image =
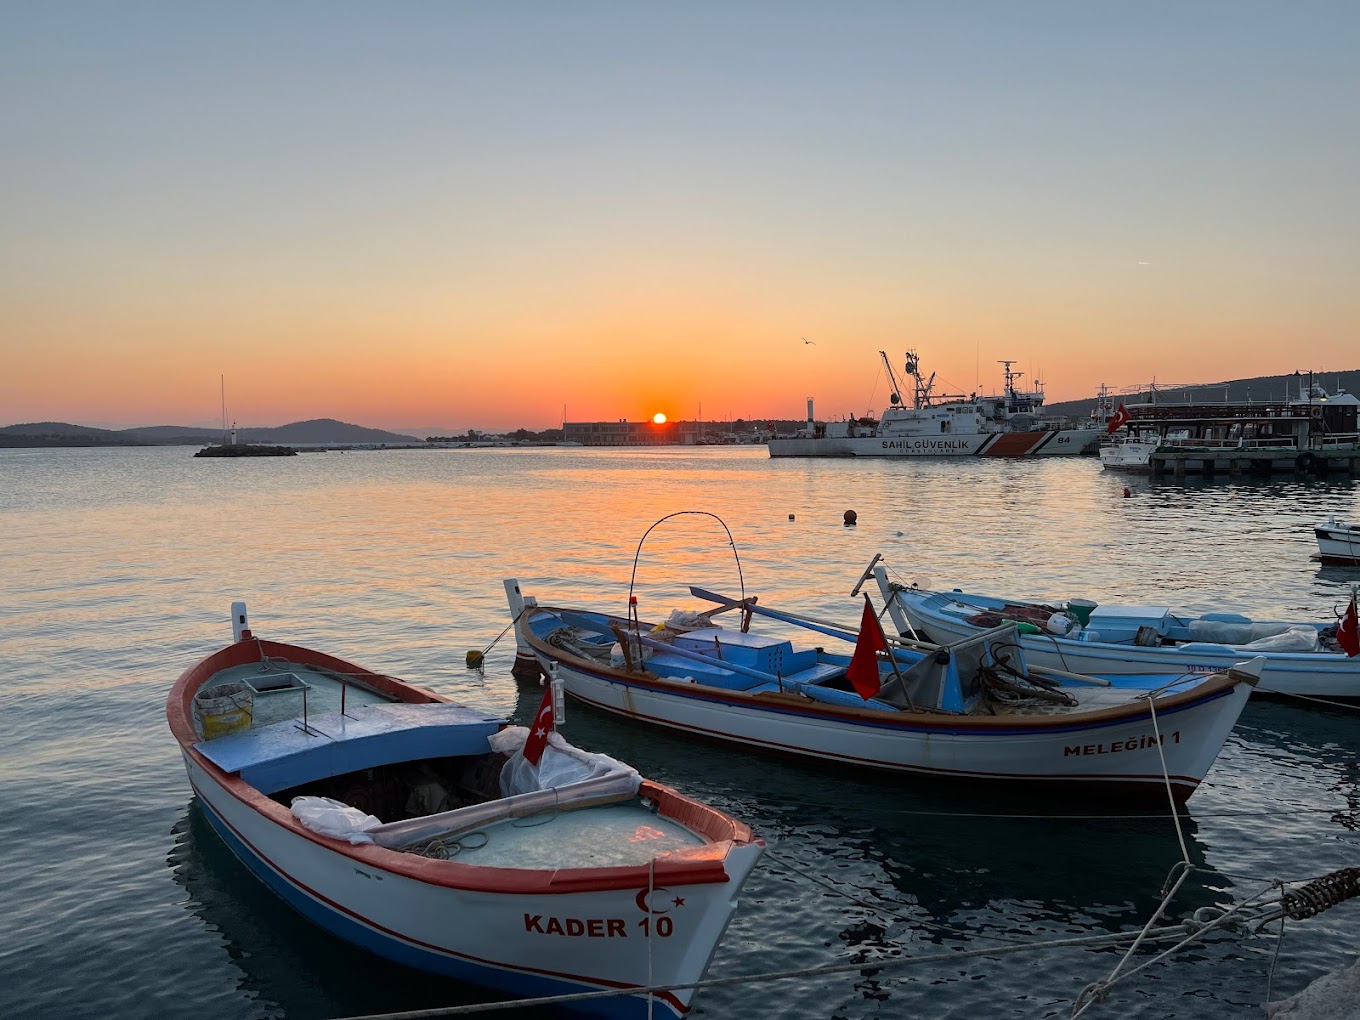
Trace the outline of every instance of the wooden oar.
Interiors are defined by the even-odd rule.
[[[691,586],[690,591],[693,596],[712,602],[719,603],[722,608],[743,608],[752,613],[792,624],[853,643],[857,641],[857,632],[846,628],[837,623],[756,605],[753,598],[743,601],[734,599],[697,587]]]

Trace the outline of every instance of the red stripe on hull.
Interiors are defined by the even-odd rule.
[[[994,441],[981,453],[985,456],[1023,456],[1029,454],[1049,433],[1018,432],[1016,433],[1004,433],[997,435]]]

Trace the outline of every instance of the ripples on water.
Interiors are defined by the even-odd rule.
[[[1359,487],[1352,479],[1163,483],[1105,472],[1090,458],[1037,461],[769,461],[763,449],[328,452],[278,460],[204,461],[178,449],[2,451],[4,742],[0,747],[0,1016],[322,1017],[483,1001],[487,994],[389,965],[314,930],[253,880],[208,829],[193,800],[163,714],[165,692],[184,667],[229,640],[228,603],[246,598],[257,633],[329,651],[522,720],[537,706],[540,691],[511,679],[512,640],[501,638],[481,672],[464,669],[464,652],[488,646],[508,623],[500,579],[515,575],[539,599],[623,608],[634,568],[643,618],[694,606],[685,584],[758,594],[764,602],[852,622],[859,611],[847,592],[876,551],[902,580],[1021,596],[1117,598],[1203,610],[1229,605],[1272,617],[1330,616],[1360,572],[1316,566],[1311,525],[1331,513],[1355,517]],[[704,991],[695,1013],[715,1017],[1067,1017],[1083,985],[1108,975],[1118,955],[1079,948],[1006,956],[1006,946],[1141,926],[1182,851],[1169,816],[1046,818],[1064,805],[949,790],[691,742],[569,706],[566,735],[742,817],[770,844],[709,974],[719,977],[995,947],[999,955]],[[1355,712],[1253,700],[1199,793],[1183,828],[1195,874],[1170,909],[1172,917],[1259,892],[1270,879],[1302,880],[1360,862],[1360,720]],[[1263,1002],[1276,940],[1262,935],[1202,943],[1142,973],[1083,1016],[1232,1017]],[[1272,980],[1277,999],[1350,961],[1360,905],[1352,902],[1288,928]],[[638,554],[638,538],[657,520],[680,509],[718,513],[736,536],[740,574],[716,522],[688,515],[660,526]]]

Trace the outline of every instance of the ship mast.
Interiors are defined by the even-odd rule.
[[[913,407],[919,410],[930,406],[930,399],[935,375],[933,372],[929,380],[922,380],[919,371],[919,360],[915,350],[909,350],[906,354],[905,371],[914,381]],[[896,405],[901,402],[899,385],[886,352],[879,351],[892,386],[891,402]]]
[[[227,425],[227,412],[225,400],[225,377],[223,373],[220,377],[221,399],[222,426],[223,434],[223,444],[227,446],[229,438],[234,445],[234,437],[229,437]]]

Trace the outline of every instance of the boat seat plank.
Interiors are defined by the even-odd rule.
[[[830,663],[819,663],[808,668],[787,675],[783,678],[789,682],[804,684],[817,684],[844,675],[846,667],[842,664]]]
[[[238,773],[241,778],[266,794],[329,776],[397,762],[433,757],[470,755],[488,753],[487,738],[499,729],[501,720],[457,704],[385,704],[356,707],[342,716],[337,712],[310,715],[307,732],[301,728],[301,717],[256,727],[194,744],[195,749],[224,771]]]
[[[649,657],[646,661],[647,670],[657,675],[675,679],[691,678],[700,683],[728,690],[741,691],[748,690],[761,684],[759,679],[724,669],[719,661],[715,660],[711,665],[684,656],[659,653]]]

